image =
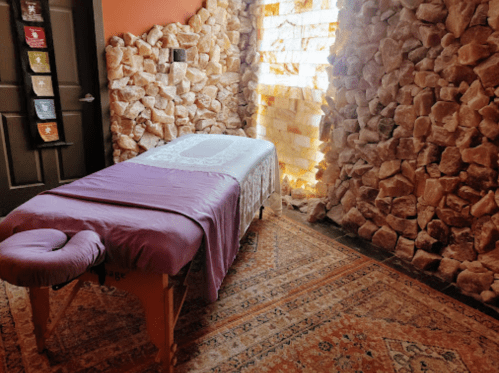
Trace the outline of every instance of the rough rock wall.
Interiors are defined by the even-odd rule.
[[[256,137],[256,124],[252,118],[256,110],[256,93],[250,87],[257,85],[254,62],[257,57],[255,51],[251,46],[251,38],[256,38],[256,31],[249,14],[250,0],[207,0],[205,5],[189,21],[187,25],[175,23],[164,26],[156,25],[148,32],[139,37],[127,32],[121,37],[111,37],[106,53],[111,103],[111,126],[115,163],[131,158],[142,152],[188,133],[212,133]],[[187,62],[172,62],[171,50],[176,48],[186,49]]]
[[[433,271],[446,280],[455,281],[462,290],[488,302],[496,302],[499,294],[499,222],[498,155],[499,135],[499,0],[348,0],[340,1],[339,28],[335,44],[331,49],[329,73],[330,81],[320,135],[325,161],[316,176],[328,185],[327,215],[346,229],[411,262],[420,269]]]

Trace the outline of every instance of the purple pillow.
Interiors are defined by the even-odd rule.
[[[35,287],[40,287],[58,285],[70,281],[84,273],[91,267],[101,263],[105,256],[105,249],[98,234],[92,231],[81,231],[76,234],[68,241],[66,234],[61,231],[53,229],[36,229],[17,233],[0,243],[0,277],[8,282],[18,286]]]

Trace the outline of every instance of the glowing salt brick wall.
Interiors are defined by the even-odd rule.
[[[337,17],[336,0],[303,0],[287,1],[263,0],[257,2],[259,9],[257,24],[257,47],[260,57],[258,95],[259,93],[258,122],[258,136],[275,143],[284,173],[300,184],[315,185],[316,164],[322,159],[322,155],[318,150],[319,143],[318,138],[319,125],[322,114],[321,106],[324,102],[324,93],[328,87],[328,77],[326,71],[328,64],[329,47],[334,44]]]

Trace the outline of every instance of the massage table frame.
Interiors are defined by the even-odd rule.
[[[49,316],[50,312],[49,297],[50,287],[29,287],[29,296],[32,309],[32,318],[34,326],[34,331],[38,352],[42,353],[46,348],[45,343],[78,293],[84,282],[90,282],[113,287],[135,294],[139,298],[145,312],[146,327],[151,340],[158,349],[155,361],[160,362],[167,373],[173,373],[177,360],[176,356],[177,346],[174,342],[174,330],[189,287],[187,283],[193,261],[186,266],[185,274],[174,276],[137,271],[126,270],[106,264],[104,272],[118,274],[118,276],[105,276],[105,283],[103,276],[102,267],[98,270],[94,267],[78,278],[77,282],[49,325]],[[263,206],[260,206],[259,219],[262,219]]]

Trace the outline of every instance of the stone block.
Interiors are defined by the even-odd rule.
[[[494,213],[497,209],[497,205],[495,197],[494,192],[490,190],[481,200],[474,204],[471,208],[471,214],[476,217],[480,217],[486,214],[490,214]]]
[[[478,61],[488,57],[491,55],[490,48],[486,45],[481,45],[472,43],[468,44],[462,46],[458,51],[458,62],[463,65],[475,65]]]
[[[456,189],[458,185],[461,182],[458,176],[454,177],[444,176],[439,178],[439,181],[442,186],[444,193],[453,193]]]
[[[138,144],[139,147],[145,150],[148,150],[154,148],[161,138],[149,132],[145,132],[139,141]]]
[[[448,8],[448,15],[445,24],[448,30],[454,34],[456,38],[459,38],[463,33],[470,22],[474,12],[476,6],[474,2],[458,2],[452,2]]]
[[[400,218],[390,214],[386,218],[387,223],[388,223],[392,229],[399,233],[403,236],[410,239],[416,239],[418,233],[417,220],[413,219]]]
[[[416,172],[415,174],[416,168],[416,161],[414,160],[404,160],[401,164],[401,171],[403,176],[407,178],[410,182],[414,184],[415,182]]]
[[[484,166],[489,169],[497,166],[498,156],[498,150],[496,146],[491,143],[487,142],[483,144],[473,148],[463,149],[461,153],[463,161],[467,163],[475,163]]]
[[[499,2],[497,1],[490,1],[487,16],[487,20],[489,25],[495,30],[499,30]]]
[[[343,206],[339,205],[337,205],[328,210],[326,216],[338,225],[341,225],[343,218],[345,214],[343,208]]]
[[[421,116],[416,119],[414,123],[414,127],[413,136],[417,138],[422,137],[429,135],[431,127],[431,121],[429,117],[427,116]]]
[[[385,215],[376,207],[369,203],[361,201],[360,200],[357,204],[357,208],[362,214],[365,218],[370,220],[374,222],[378,227],[380,227],[387,224],[386,221]]]
[[[412,240],[407,239],[403,237],[399,237],[395,249],[395,255],[400,258],[409,262],[413,260],[415,250],[414,241]]]
[[[381,159],[381,160],[386,161],[395,160],[396,158],[396,151],[398,144],[398,139],[396,138],[391,138],[391,139],[384,141],[379,142],[377,145],[378,154]]]
[[[457,101],[457,97],[459,93],[459,91],[458,87],[455,87],[449,86],[447,87],[441,87],[440,92],[440,99],[444,101],[451,101],[449,102]]]
[[[132,102],[140,100],[141,98],[145,96],[145,92],[144,88],[137,86],[127,86],[118,91],[118,97],[123,101],[128,102]]]
[[[491,168],[482,166],[475,163],[469,165],[467,172],[467,176],[466,182],[468,186],[477,190],[488,190],[493,188],[497,186],[497,171]]]
[[[172,62],[170,66],[170,72],[169,76],[170,84],[175,85],[176,85],[182,82],[182,80],[186,77],[187,67],[188,67],[187,63],[183,62]]]
[[[399,144],[397,147],[396,156],[398,159],[409,160],[415,160],[417,157],[417,153],[420,149],[416,149],[415,145],[417,141],[417,140],[411,137],[409,138],[400,138],[399,140]]]
[[[478,127],[478,126],[482,119],[480,115],[477,111],[473,109],[469,106],[465,104],[464,104],[460,106],[459,111],[459,124],[460,126],[469,127]]]
[[[123,58],[123,50],[119,47],[107,47],[106,50],[106,57],[107,69],[114,69],[118,68]]]
[[[308,202],[307,221],[312,223],[317,221],[322,220],[326,217],[326,207],[324,203],[319,199],[318,198],[316,199],[310,199]]]
[[[484,254],[480,254],[478,257],[479,262],[486,268],[494,272],[495,273],[499,273],[499,248],[497,248]]]
[[[415,76],[414,81],[416,85],[422,88],[433,88],[437,87],[440,76],[436,73],[432,71],[419,71],[414,74],[416,75]]]
[[[464,208],[462,211],[456,211],[452,209],[448,208],[444,208],[436,207],[436,211],[438,218],[445,222],[448,226],[463,227],[469,226],[474,218],[469,214],[469,209]]]
[[[456,175],[461,171],[462,167],[461,152],[457,147],[448,147],[442,152],[441,160],[439,165],[439,169],[443,174],[448,175]]]
[[[402,53],[399,42],[390,38],[386,38],[380,41],[380,49],[383,65],[385,69],[385,74],[395,70],[401,66],[403,60]]]
[[[380,190],[380,197],[400,197],[405,196],[411,194],[414,189],[414,185],[402,175],[398,174],[388,179],[383,180],[379,182]]]
[[[425,4],[421,4],[418,8],[416,13],[416,17],[421,20],[432,23],[438,23],[443,21],[447,15],[447,9],[441,4],[437,4],[427,3]]]
[[[411,263],[417,268],[424,270],[432,270],[437,268],[441,260],[442,259],[440,255],[422,250],[417,250],[417,251],[413,258]]]
[[[151,73],[148,73],[143,71],[139,71],[133,75],[133,79],[135,86],[145,86],[155,81],[156,79],[156,75]]]
[[[483,119],[486,119],[491,120],[495,122],[499,122],[499,108],[495,102],[491,102],[491,103],[485,106],[484,106],[478,111],[480,115],[482,115]]]
[[[154,46],[157,42],[163,35],[162,29],[164,28],[156,24],[152,29],[151,29],[147,35],[147,43],[152,46]],[[140,52],[140,47],[139,49],[139,54]]]
[[[489,104],[490,97],[486,95],[482,85],[479,80],[475,80],[470,86],[461,98],[462,102],[467,104],[472,110],[479,110],[483,107]]]
[[[444,245],[446,245],[448,241],[449,237],[449,229],[445,223],[443,221],[436,219],[437,220],[433,220],[428,223],[426,228],[429,235],[434,238],[439,242]]]
[[[377,246],[390,251],[394,251],[397,241],[397,234],[394,230],[387,226],[383,226],[372,236],[372,243]]]
[[[371,241],[372,237],[377,230],[378,232],[379,227],[375,224],[369,220],[367,220],[366,223],[361,226],[358,230],[358,235],[362,238],[367,239],[365,240]]]
[[[423,197],[425,202],[429,205],[434,207],[438,206],[443,196],[443,189],[438,179],[430,178],[426,180],[424,192]]]
[[[479,77],[484,88],[490,87],[494,87],[499,85],[499,71],[497,67],[499,63],[499,53],[495,53],[490,57],[486,60],[478,65],[473,70]]]
[[[431,125],[431,132],[427,139],[427,141],[436,145],[446,147],[451,147],[456,145],[457,134],[454,132],[450,132],[444,128],[436,125]]]
[[[434,46],[439,46],[441,42],[441,38],[445,35],[445,30],[435,25],[430,24],[426,24],[422,23],[418,29],[420,38],[424,47],[429,48],[436,47]]]
[[[490,287],[494,281],[494,277],[493,272],[489,271],[484,273],[475,273],[467,269],[458,274],[456,282],[457,286],[462,290],[468,293],[475,293],[479,294],[484,291],[490,289]]]
[[[416,198],[413,194],[408,196],[406,196],[393,199],[389,205],[391,205],[391,210],[389,210],[394,216],[402,218],[406,218],[412,216],[416,216]]]
[[[152,51],[152,46],[148,43],[145,41],[141,39],[137,39],[135,43],[135,45],[138,49],[138,54],[139,52],[140,56],[146,57],[151,55]]]
[[[459,110],[460,105],[456,102],[438,101],[431,108],[431,112],[429,115],[433,122],[444,124],[444,123],[451,119],[454,114]]]
[[[378,175],[379,179],[385,179],[396,174],[400,172],[401,161],[398,159],[394,159],[396,160],[387,161],[382,163],[379,169],[379,171]]]
[[[434,245],[438,243],[438,240],[430,236],[426,230],[422,230],[417,234],[417,238],[415,240],[415,246],[419,249],[429,252],[433,252]]]
[[[462,65],[458,64],[457,60],[453,63],[448,63],[444,65],[445,67],[441,73],[441,77],[451,83],[457,84],[457,85],[464,81],[470,84],[476,79],[476,73],[470,66]]]
[[[474,246],[473,242],[464,242],[460,243],[455,243],[448,246],[444,248],[441,254],[443,257],[457,260],[461,262],[468,261],[473,261],[477,259],[477,254],[475,250],[474,251]]]
[[[454,282],[455,279],[459,271],[459,267],[460,263],[458,260],[443,257],[440,263],[437,270],[437,276],[450,283]]]
[[[139,151],[139,148],[137,144],[133,139],[126,135],[120,135],[117,141],[117,145],[121,148],[125,150],[129,150],[137,152]]]
[[[494,249],[496,241],[499,239],[499,229],[493,222],[489,216],[483,216],[477,220],[474,224],[473,228],[474,234],[474,244],[476,251],[480,254],[485,253]]]

